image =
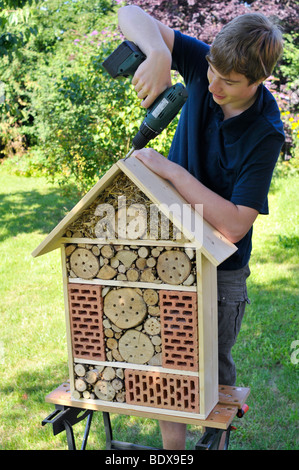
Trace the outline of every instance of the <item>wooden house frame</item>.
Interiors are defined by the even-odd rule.
[[[187,204],[172,185],[154,173],[137,159],[133,157],[116,162],[109,170],[64,218],[32,253],[35,258],[60,247],[61,251],[70,382],[72,397],[79,403],[88,403],[91,408],[124,414],[134,414],[175,421],[204,420],[218,402],[218,345],[217,322],[217,266],[236,251],[236,247],[206,222],[200,213]],[[186,361],[167,360],[165,354],[168,332],[173,333],[178,326],[166,306],[162,329],[160,336],[154,333],[158,321],[154,314],[145,316],[151,340],[155,336],[156,352],[153,357],[163,356],[163,363],[152,360],[142,363],[141,358],[130,353],[125,361],[118,350],[109,349],[108,339],[102,332],[110,330],[111,320],[106,318],[103,312],[106,290],[113,298],[112,289],[128,289],[137,293],[130,304],[137,316],[141,314],[137,306],[141,293],[149,292],[158,294],[160,313],[163,294],[167,301],[162,305],[170,305],[172,296],[179,295],[175,313],[180,311],[181,299],[189,296],[193,329],[190,338],[192,353]],[[90,208],[120,175],[124,175],[170,222],[180,233],[180,239],[155,239],[147,235],[133,239],[118,236],[119,230],[114,239],[99,237],[96,230],[88,237],[70,231],[71,226],[80,226],[81,215]],[[73,252],[80,256],[80,250],[86,250],[86,246],[97,255],[99,250],[118,247],[123,248],[134,247],[132,256],[136,258],[138,250],[146,248],[157,251],[155,262],[159,260],[158,251],[165,257],[173,248],[185,259],[187,253],[192,255],[193,282],[178,284],[149,278],[136,278],[124,275],[82,278],[71,272],[70,261]],[[73,308],[71,297],[73,292],[81,294],[85,288],[94,289],[93,294],[104,325],[96,340],[98,348],[93,356],[76,355]],[[134,331],[134,339],[122,341],[124,356],[143,334],[145,319],[141,327],[123,330],[114,325],[113,335],[118,330],[119,344],[126,333]],[[123,398],[119,400],[109,398],[112,380],[115,388]],[[95,383],[96,395],[88,391],[87,384]],[[94,205],[98,220],[103,220],[103,213]],[[175,340],[184,350],[184,345],[175,335]],[[112,269],[106,258],[105,270]],[[113,317],[115,310],[110,308],[109,313]],[[87,328],[89,334],[92,338],[93,332]]]

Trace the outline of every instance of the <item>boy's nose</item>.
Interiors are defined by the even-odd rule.
[[[220,95],[221,95],[222,90],[220,80],[219,80],[216,78],[210,82],[209,89],[210,92],[213,93]]]

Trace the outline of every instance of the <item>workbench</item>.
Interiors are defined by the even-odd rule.
[[[98,411],[102,412],[104,422],[106,437],[106,450],[119,449],[123,449],[148,450],[153,448],[125,442],[115,441],[113,438],[112,428],[109,413],[131,415],[169,421],[177,421],[177,417],[172,416],[171,413],[163,415],[159,414],[155,414],[155,410],[149,411],[139,411],[127,409],[116,405],[111,411],[111,403],[103,403],[99,406],[98,401],[90,400],[76,400],[71,395],[69,382],[65,382],[46,396],[45,402],[55,405],[55,409],[47,418],[43,420],[42,424],[52,424],[53,428],[53,434],[56,435],[63,431],[66,431],[69,450],[75,450],[76,446],[72,427],[77,423],[87,418],[86,426],[82,443],[81,450],[85,450],[90,429],[93,412]],[[245,402],[250,392],[249,388],[227,386],[219,385],[219,400],[217,404],[205,420],[189,417],[181,420],[187,424],[195,425],[207,429],[196,445],[194,450],[217,450],[223,433],[226,430],[226,440],[224,448],[228,448],[230,430],[232,421],[236,417],[241,418],[248,409],[248,407]]]

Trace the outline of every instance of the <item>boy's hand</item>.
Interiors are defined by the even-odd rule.
[[[143,100],[141,104],[144,108],[148,108],[163,91],[172,85],[170,72],[171,64],[171,54],[164,51],[154,51],[146,59],[138,68],[134,75],[132,82],[139,98]]]
[[[134,151],[133,155],[141,161],[154,172],[163,178],[170,181],[171,180],[178,165],[175,163],[170,161],[158,152],[151,148],[142,148],[144,149]]]

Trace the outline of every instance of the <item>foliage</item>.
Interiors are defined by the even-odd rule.
[[[117,30],[116,10],[120,1],[108,0],[79,0],[68,2],[61,0],[5,0],[6,9],[0,18],[8,17],[8,2],[14,2],[19,21],[10,21],[9,28],[13,36],[27,28],[34,30],[35,35],[23,34],[22,47],[14,48],[0,59],[0,74],[5,86],[5,102],[0,107],[2,118],[0,124],[0,151],[6,159],[6,164],[20,174],[45,174],[63,184],[73,179],[81,190],[85,191],[112,163],[126,154],[145,112],[137,98],[129,79],[112,79],[102,67],[102,62],[117,46],[123,38]],[[286,46],[283,60],[276,69],[273,78],[266,83],[277,98],[285,124],[287,141],[283,151],[285,159],[290,159],[298,149],[298,99],[296,83],[298,75],[298,38],[293,32],[295,21],[295,2],[274,0],[243,2],[236,0],[211,2],[207,0],[150,1],[125,2],[138,4],[167,24],[189,34],[198,35],[207,42],[211,42],[218,30],[235,16],[249,10],[258,10],[278,17],[285,31]],[[167,155],[175,129],[177,118],[162,134],[150,143],[155,149]]]
[[[281,111],[281,117],[284,124],[284,128],[286,136],[286,141],[284,147],[284,160],[289,161],[291,157],[296,157],[293,162],[293,166],[299,167],[298,157],[299,155],[299,117],[298,113],[299,103],[299,56],[298,41],[299,35],[293,34],[285,34],[284,51],[283,60],[277,72],[277,76],[271,76],[265,83],[275,97]]]
[[[31,34],[36,34],[37,32],[36,28],[28,25],[29,17],[30,17],[34,0],[0,0],[0,56],[8,56],[11,60],[13,52],[17,54],[19,50],[29,38]]]
[[[246,1],[236,0],[218,0],[214,1],[208,0],[175,0],[171,1],[167,0],[126,0],[127,5],[133,4],[138,5],[156,18],[169,26],[180,30],[185,33],[198,38],[209,44],[211,44],[215,36],[222,28],[227,23],[237,16],[245,13],[258,11],[268,16],[273,17],[282,24],[286,33],[295,29],[297,22],[298,12],[296,8],[297,2],[294,0],[250,0]]]

